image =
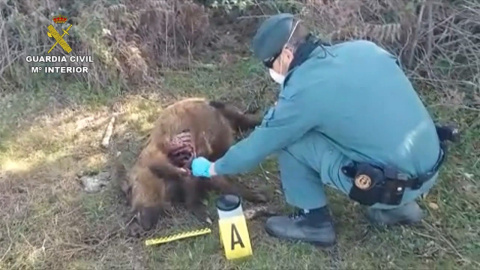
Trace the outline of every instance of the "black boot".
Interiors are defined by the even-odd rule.
[[[269,218],[266,223],[266,230],[269,235],[282,239],[302,241],[321,246],[331,246],[335,244],[336,240],[336,236],[332,220],[327,206],[321,208],[310,210],[307,214],[305,211],[301,210],[287,216],[277,216]]]
[[[373,209],[369,208],[367,211],[367,217],[372,224],[376,225],[393,225],[397,224],[408,225],[419,223],[425,216],[422,210],[416,202],[410,202],[400,207],[392,209]]]

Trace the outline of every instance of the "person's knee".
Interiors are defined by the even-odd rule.
[[[293,206],[306,209],[311,209],[324,206],[327,202],[326,196],[323,189],[323,185],[319,173],[300,160],[287,150],[282,150],[279,154],[279,161],[280,177],[284,194],[287,202],[288,203]]]
[[[279,152],[278,159],[279,166],[282,182],[291,179],[295,181],[311,181],[315,182],[320,181],[320,177],[318,172],[307,163],[303,162],[300,157],[296,156],[286,149]]]
[[[296,156],[304,154],[306,149],[311,149],[311,145],[312,146],[316,144],[325,144],[324,137],[323,139],[322,135],[317,133],[318,132],[311,131],[306,133],[301,137],[297,140],[283,148],[282,150],[290,153]]]
[[[287,162],[292,158],[303,164],[303,165],[312,169],[318,172],[322,163],[322,158],[324,154],[333,149],[330,144],[323,135],[317,132],[311,131],[305,134],[299,139],[287,146],[282,149],[279,153],[279,161]]]
[[[288,150],[288,148],[284,148],[278,152],[278,159],[279,165],[281,168],[282,164],[284,164],[289,162],[289,160],[294,159],[294,157]]]

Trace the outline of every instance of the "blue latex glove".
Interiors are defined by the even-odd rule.
[[[200,157],[193,159],[191,166],[192,174],[197,177],[211,177],[214,173],[213,167],[213,163],[203,157]]]

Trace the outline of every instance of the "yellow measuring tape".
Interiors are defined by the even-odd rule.
[[[206,234],[211,233],[211,229],[209,228],[206,228],[198,230],[185,232],[168,236],[159,238],[149,239],[145,241],[145,245],[148,246],[165,243],[174,241],[186,238],[193,237]]]

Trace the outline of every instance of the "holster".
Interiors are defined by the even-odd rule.
[[[350,174],[353,179],[353,185],[349,193],[349,197],[363,205],[371,206],[376,203],[380,203],[390,205],[397,205],[401,202],[407,182],[389,178],[385,175],[385,169],[380,168],[367,163],[356,163],[354,168],[349,166],[350,170],[355,170],[354,175]]]
[[[355,170],[350,173],[347,172],[346,174],[353,178],[353,185],[348,196],[352,199],[364,205],[372,205],[379,201],[383,192],[383,184],[385,180],[383,173],[380,169],[371,165],[367,163],[355,163],[355,168],[349,167],[350,170]]]
[[[355,162],[342,168],[342,172],[348,177],[352,179],[353,184],[349,193],[349,197],[363,205],[370,206],[376,203],[380,203],[390,205],[397,205],[401,203],[405,189],[408,188],[415,190],[420,188],[423,184],[436,174],[443,163],[446,155],[446,146],[445,141],[458,141],[458,129],[450,127],[444,127],[436,126],[438,135],[440,140],[440,152],[437,162],[431,170],[415,177],[411,177],[392,166],[379,167],[365,162]]]

